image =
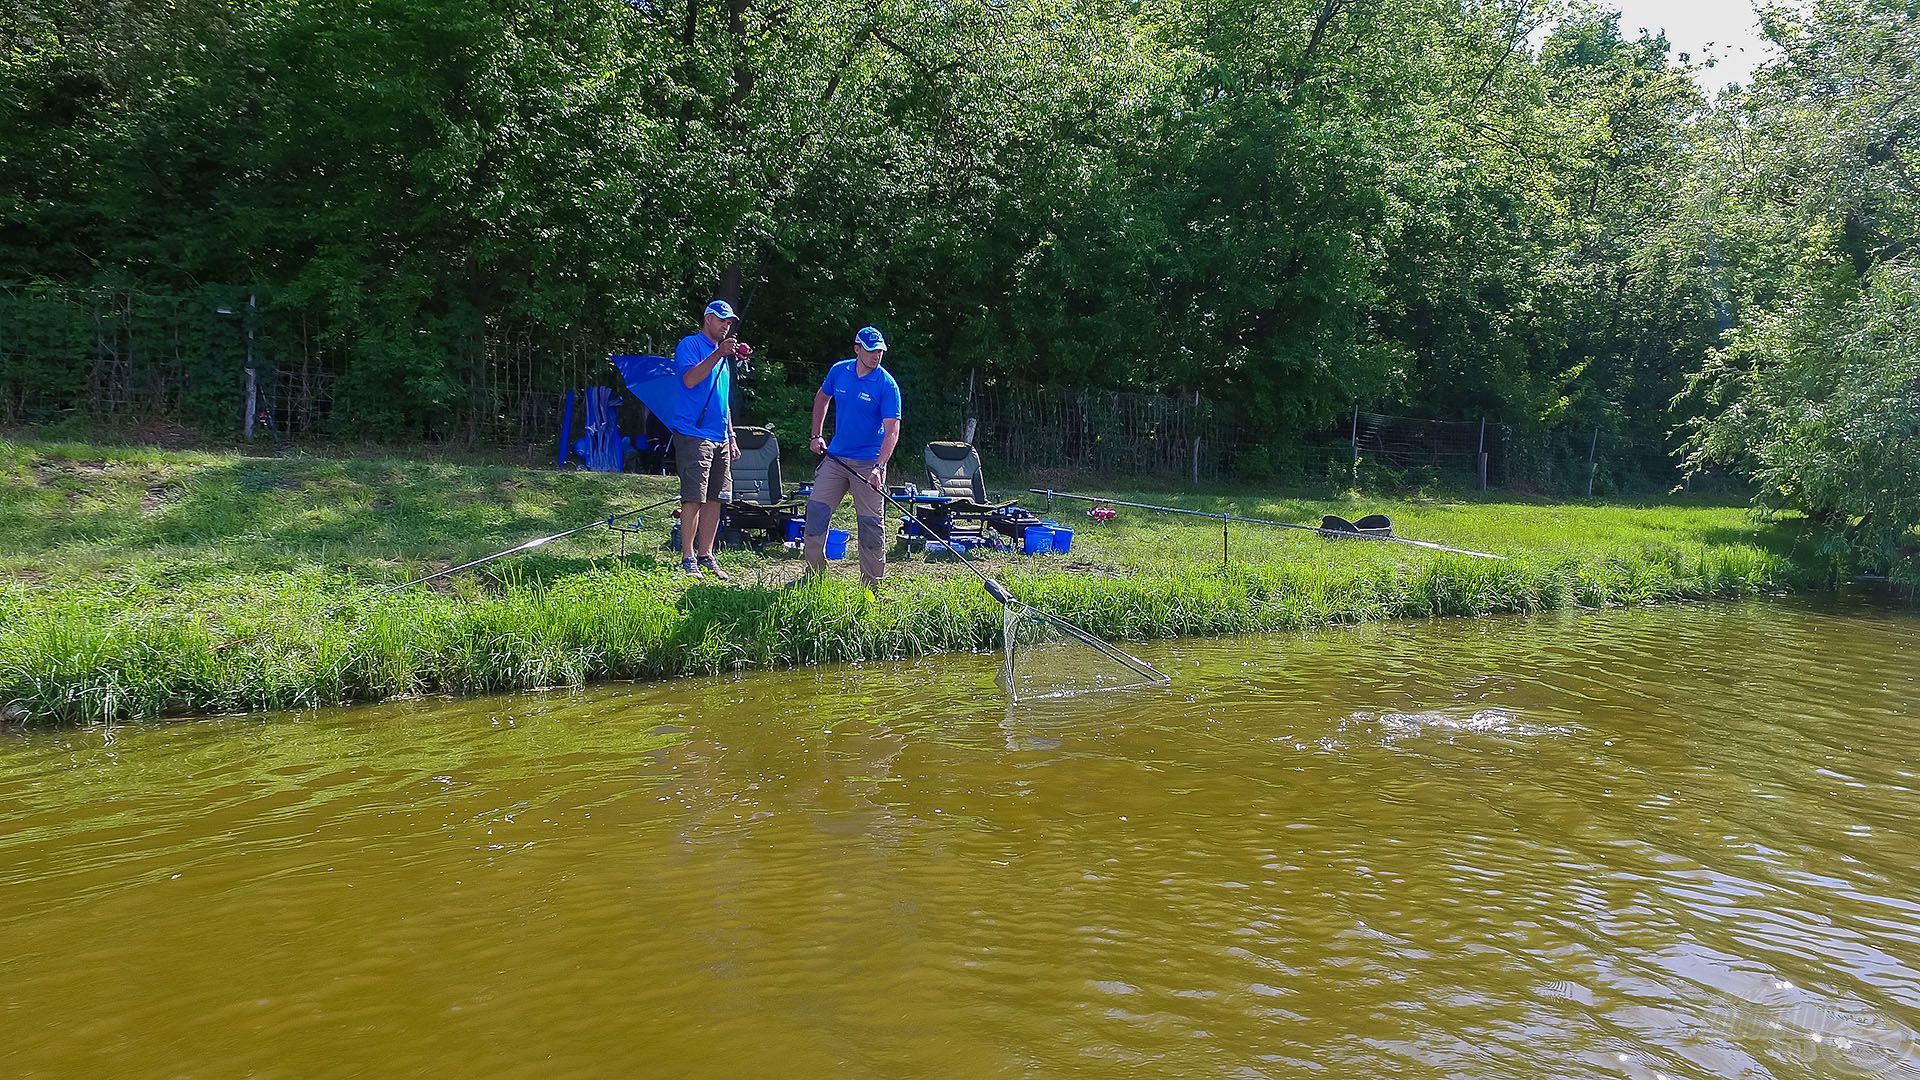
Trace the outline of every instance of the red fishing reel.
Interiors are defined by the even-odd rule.
[[[1112,506],[1098,506],[1088,511],[1088,517],[1094,521],[1105,522],[1112,522],[1117,516],[1117,512]]]

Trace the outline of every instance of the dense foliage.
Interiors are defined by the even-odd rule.
[[[1738,324],[1679,403],[1694,420],[1698,456],[1737,464],[1755,475],[1767,505],[1802,510],[1827,527],[1839,563],[1862,562],[1920,582],[1914,530],[1920,521],[1920,219],[1920,4],[1820,2],[1806,8],[1769,10],[1767,27],[1786,59],[1762,71],[1751,90],[1731,98],[1711,121],[1712,143],[1725,157],[1703,173],[1705,217],[1725,258],[1726,296],[1739,310]]]
[[[784,358],[794,404],[861,321],[887,326],[902,380],[926,393],[979,377],[1204,392],[1224,403],[1249,442],[1278,446],[1330,425],[1355,403],[1423,415],[1627,433],[1657,443],[1692,416],[1702,456],[1759,470],[1772,497],[1851,526],[1870,516],[1883,554],[1901,544],[1914,519],[1913,297],[1916,2],[1825,0],[1764,13],[1779,54],[1748,86],[1709,100],[1661,36],[1623,35],[1615,15],[1549,0],[958,0],[567,0],[176,0],[28,0],[0,18],[0,279],[190,291],[214,285],[267,290],[348,355],[336,419],[350,432],[423,430],[462,390],[453,342],[508,324],[611,338],[674,335],[712,291],[744,301],[757,342]],[[0,388],[21,396],[60,375],[16,365]]]

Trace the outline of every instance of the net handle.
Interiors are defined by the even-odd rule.
[[[961,552],[954,548],[949,526],[946,537],[935,537],[947,544],[957,559],[982,582],[987,592],[1008,610],[1046,620],[1082,642],[1159,686],[1170,685],[1170,678],[1145,662],[1121,651],[1065,619],[1016,600],[1003,584],[985,574]],[[824,457],[836,463],[858,483],[869,482],[853,466],[829,450],[824,452]],[[911,511],[892,496],[883,486],[878,491],[894,509],[909,518],[918,519]]]
[[[981,580],[989,594],[1004,605],[1015,602],[1003,585],[986,575],[959,551],[954,549],[953,554],[970,571]],[[836,463],[858,483],[870,483],[852,465],[828,449],[823,456]],[[883,487],[875,488],[894,509],[909,518],[918,520],[911,510],[900,503]],[[936,538],[952,547],[951,527],[944,538],[936,534]]]

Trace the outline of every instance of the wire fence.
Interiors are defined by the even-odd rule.
[[[377,377],[384,369],[371,355],[381,339],[342,332],[301,307],[280,305],[247,290],[215,287],[184,294],[157,294],[136,290],[0,285],[0,424],[42,424],[74,416],[111,423],[162,420],[297,439],[334,437],[349,432],[355,405],[362,415],[431,415],[437,419],[414,434],[479,446],[545,442],[557,432],[566,392],[612,379],[607,357],[619,345],[585,331],[555,331],[491,319],[463,332],[435,331],[418,345],[437,380]]]
[[[413,366],[436,370],[440,383],[418,388],[371,381],[365,372],[384,370],[362,337],[340,332],[308,312],[232,286],[165,295],[137,290],[0,285],[0,424],[37,424],[76,415],[113,424],[163,420],[300,441],[366,433],[352,422],[391,408],[393,395],[421,394],[413,410],[436,418],[416,435],[475,446],[551,445],[558,436],[567,392],[614,382],[609,353],[653,350],[653,340],[611,341],[595,334],[488,320],[465,331],[422,338]],[[958,386],[915,396],[911,437],[968,437],[996,467],[1027,475],[1045,471],[1112,476],[1152,476],[1196,482],[1244,480],[1411,487],[1428,484],[1533,490],[1560,495],[1604,495],[1688,487],[1677,440],[1593,430],[1525,430],[1487,419],[1436,420],[1354,410],[1342,424],[1292,439],[1247,437],[1258,426],[1197,392],[1170,395],[969,379],[963,395]],[[748,385],[750,399],[769,390]]]
[[[988,457],[1022,473],[1044,470],[1120,475],[1182,475],[1198,480],[1217,479],[1230,472],[1234,448],[1223,435],[1224,426],[1211,405],[1198,394],[1171,396],[1098,389],[1001,384],[973,388],[966,402],[966,416],[972,424],[972,442]]]
[[[1533,490],[1551,494],[1593,496],[1693,488],[1696,478],[1686,475],[1684,447],[1677,438],[1589,429],[1528,430],[1489,420],[1447,421],[1371,413],[1356,409],[1349,422],[1347,451],[1355,477],[1416,485],[1425,479],[1490,488]],[[1707,474],[1706,483],[1722,486],[1726,478]]]
[[[1419,468],[1477,473],[1487,452],[1487,425],[1485,421],[1471,422],[1435,421],[1362,412],[1356,408],[1351,428],[1351,444],[1357,454],[1394,469],[1405,470]],[[1501,433],[1496,423],[1494,435],[1497,444]]]
[[[585,334],[555,334],[534,329],[495,326],[478,341],[464,381],[469,396],[465,416],[465,440],[473,446],[540,442],[555,439],[562,420],[566,393],[591,386],[610,385],[617,381],[608,361],[610,354],[631,351],[624,343],[613,343]],[[631,348],[651,353],[651,339],[645,339]]]

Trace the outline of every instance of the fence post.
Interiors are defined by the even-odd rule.
[[[252,442],[255,434],[256,418],[258,414],[256,371],[253,353],[255,315],[257,294],[250,294],[245,318],[246,330],[246,398],[245,439]]]
[[[1586,495],[1590,500],[1593,493],[1594,480],[1597,469],[1596,458],[1598,431],[1597,427],[1594,432],[1590,443],[1589,462],[1589,474]]]
[[[1191,466],[1192,483],[1196,485],[1199,483],[1200,459],[1201,455],[1201,438],[1196,434],[1192,443]]]
[[[962,441],[971,444],[973,443],[977,424],[977,417],[968,417],[965,422]]]
[[[1479,476],[1479,489],[1483,491],[1487,489],[1487,456],[1485,450],[1486,419],[1483,414],[1480,422],[1476,460]]]
[[[1351,466],[1352,482],[1357,484],[1357,468],[1359,455],[1357,445],[1357,426],[1359,410],[1357,401],[1353,409],[1350,437],[1351,449]]]

